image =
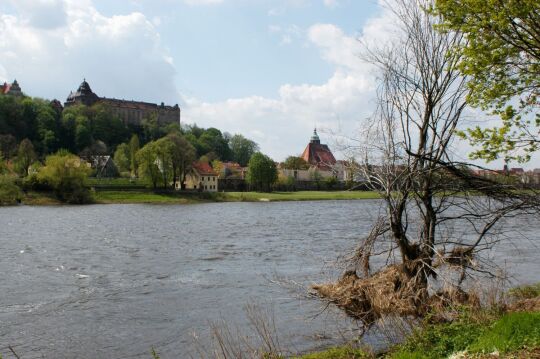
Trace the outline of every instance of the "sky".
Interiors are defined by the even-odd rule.
[[[358,129],[367,121],[374,108],[374,97],[377,85],[374,69],[360,59],[361,42],[378,42],[391,37],[391,18],[377,0],[0,0],[0,82],[17,80],[27,95],[65,101],[70,91],[75,91],[85,77],[98,96],[181,105],[181,123],[216,128],[232,134],[240,133],[258,143],[262,152],[279,161],[290,155],[300,155],[316,126],[322,141],[330,145],[339,159],[339,138],[360,136]],[[465,159],[467,146],[459,146]]]

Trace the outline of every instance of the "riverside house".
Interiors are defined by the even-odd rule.
[[[203,192],[218,192],[218,175],[207,162],[194,162],[192,172],[186,176],[186,189],[190,189],[197,190]]]

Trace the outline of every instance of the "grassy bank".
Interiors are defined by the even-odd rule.
[[[397,359],[479,358],[540,358],[540,312],[515,312],[501,315],[498,319],[480,320],[464,317],[457,321],[452,323],[433,325],[427,326],[416,332],[403,344],[397,346],[387,353],[376,355],[348,347],[336,347],[321,352],[309,354],[298,357],[298,359],[347,359],[370,358]]]
[[[346,200],[369,199],[373,199],[380,198],[377,192],[371,191],[299,191],[297,192],[273,192],[269,193],[253,192],[229,192],[221,193],[226,201],[302,201],[325,200]]]
[[[139,203],[152,204],[185,204],[219,202],[259,202],[282,201],[308,201],[331,200],[349,200],[372,199],[380,198],[376,192],[364,191],[315,191],[281,192],[264,193],[256,192],[187,193],[181,193],[177,192],[169,193],[156,193],[149,191],[135,190],[122,190],[109,189],[105,190],[97,190],[93,195],[94,199],[94,203],[103,204],[135,204]],[[52,193],[44,192],[29,192],[22,198],[22,203],[28,205],[54,205],[61,204]]]
[[[423,359],[452,358],[458,359],[511,358],[540,358],[540,284],[517,288],[509,292],[510,296],[514,298],[514,302],[503,309],[477,310],[463,307],[458,318],[451,323],[427,324],[418,329],[403,343],[392,348],[386,353],[376,355],[346,346],[333,348],[320,352],[308,354],[296,358],[299,359],[346,359],[369,358],[398,359]]]
[[[341,191],[337,192],[313,191],[291,192],[274,192],[270,193],[248,192],[231,192],[209,193],[182,193],[162,194],[149,192],[131,191],[96,191],[95,198],[97,203],[161,203],[180,204],[214,202],[256,202],[279,201],[302,201],[325,200],[345,200],[368,199],[379,198],[377,192],[353,192]]]
[[[193,193],[180,193],[164,194],[148,192],[132,191],[96,191],[95,198],[97,203],[133,203],[180,204],[214,202],[255,202],[278,201],[302,201],[325,200],[345,200],[368,199],[379,198],[376,192],[348,192],[344,191],[334,192],[305,191],[301,192],[274,192],[270,193],[248,192]]]

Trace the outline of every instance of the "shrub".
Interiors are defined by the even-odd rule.
[[[16,204],[20,202],[22,198],[22,192],[20,188],[16,184],[15,180],[12,176],[6,175],[0,175],[0,205],[11,205]]]
[[[332,190],[338,183],[338,182],[337,178],[332,176],[325,179],[325,184],[328,190]]]
[[[59,151],[59,152],[46,158],[45,166],[41,168],[37,176],[38,181],[43,185],[50,187],[54,192],[56,196],[60,201],[73,204],[80,204],[92,202],[92,195],[86,185],[87,178],[91,170],[84,161],[81,161],[80,158],[66,151]]]

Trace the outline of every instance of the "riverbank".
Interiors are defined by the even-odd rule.
[[[94,204],[185,204],[219,202],[257,202],[290,201],[311,201],[334,200],[350,200],[373,199],[381,198],[376,191],[309,191],[287,192],[273,192],[269,193],[255,192],[225,192],[211,193],[207,192],[199,193],[195,192],[191,193],[180,192],[164,193],[135,190],[126,191],[124,190],[99,190],[94,192]],[[56,205],[61,204],[51,193],[41,192],[30,192],[23,197],[22,203],[26,205]]]
[[[426,324],[411,334],[405,342],[392,348],[388,352],[376,354],[349,346],[336,347],[323,351],[300,356],[295,359],[347,359],[370,358],[398,359],[441,358],[466,359],[509,358],[540,358],[540,284],[529,286],[521,287],[509,292],[514,301],[496,307],[481,310],[463,307],[458,309],[458,317],[454,321],[445,323]]]
[[[533,358],[540,358],[540,312],[506,313],[496,320],[489,320],[477,321],[465,318],[457,322],[430,326],[412,335],[404,344],[397,346],[386,353],[377,355],[347,346],[332,348],[322,352],[303,355],[296,359],[358,359],[362,358],[399,359],[417,359],[424,358],[428,359],[447,358],[458,359]]]
[[[350,200],[371,199],[380,198],[376,192],[366,191],[310,191],[288,192],[273,192],[269,193],[253,192],[184,193],[160,193],[133,191],[97,191],[95,194],[96,203],[107,204],[137,203],[160,204],[184,204],[197,203],[220,202],[260,202],[283,201],[308,201],[331,200]]]

